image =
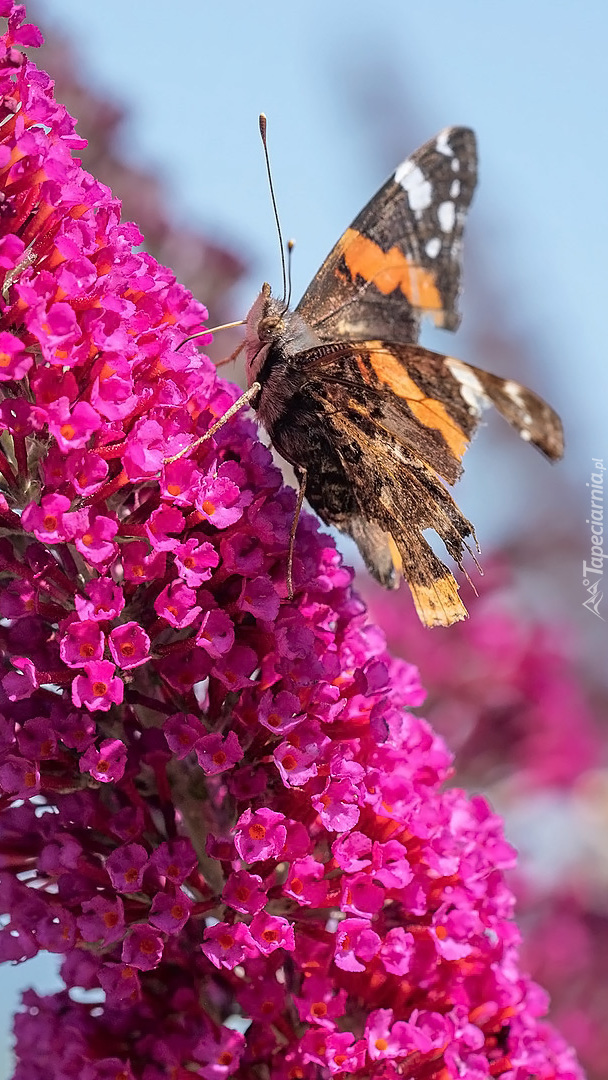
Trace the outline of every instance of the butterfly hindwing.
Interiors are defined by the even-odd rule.
[[[462,457],[479,423],[482,409],[492,403],[524,437],[552,459],[560,456],[563,445],[559,418],[542,399],[522,386],[418,346],[373,341],[329,343],[298,354],[290,366],[289,383],[297,386],[288,411],[269,429],[273,442],[282,455],[296,464],[308,460],[306,496],[322,520],[353,536],[370,571],[383,585],[396,585],[400,572],[407,579],[421,620],[427,625],[446,625],[466,616],[455,579],[428,544],[423,534],[428,528],[435,531],[459,566],[474,534],[472,526],[462,514],[442,481],[453,484],[462,471]]]
[[[453,330],[460,324],[457,302],[460,289],[462,236],[466,214],[476,185],[477,167],[475,135],[469,128],[447,128],[404,161],[353,222],[326,259],[296,309],[323,341],[375,338],[399,342],[415,342],[418,337],[420,316],[428,313],[438,326]]]

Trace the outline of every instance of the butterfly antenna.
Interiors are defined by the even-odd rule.
[[[268,181],[275,220],[279,241],[281,260],[283,288],[282,302],[285,302],[287,294],[287,282],[286,265],[283,240],[272,178],[270,162],[267,143],[267,119],[265,114],[261,113],[259,117],[259,128],[263,146]]]
[[[292,288],[292,255],[295,245],[295,240],[289,239],[287,246],[287,296],[285,304],[285,310],[288,310],[291,302]]]

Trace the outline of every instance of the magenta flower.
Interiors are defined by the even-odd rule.
[[[22,342],[12,334],[5,332],[0,332],[0,381],[11,381],[23,379],[34,363],[33,357],[25,352]]]
[[[151,857],[151,861],[161,875],[175,885],[181,885],[194,870],[197,865],[197,858],[190,841],[185,837],[181,837],[169,842],[162,842],[155,849]]]
[[[347,918],[341,923],[335,936],[335,964],[344,970],[353,971],[364,971],[367,962],[373,959],[381,945],[381,939],[370,927],[369,921],[363,919]]]
[[[293,927],[285,918],[270,915],[261,911],[252,919],[249,929],[252,937],[261,953],[268,955],[280,948],[290,951],[294,951],[295,943]]]
[[[134,892],[141,888],[143,877],[143,873],[149,862],[148,854],[141,844],[132,843],[116,848],[108,858],[106,862],[106,869],[115,888],[121,892]]]
[[[231,768],[244,757],[236,734],[231,730],[224,739],[219,733],[212,733],[201,738],[196,744],[195,749],[200,767],[208,775],[214,775]]]
[[[115,665],[108,661],[101,660],[84,664],[86,674],[76,676],[72,685],[72,700],[76,706],[83,706],[93,711],[108,711],[112,706],[121,702],[123,698],[124,686],[119,677],[115,675]]]
[[[183,714],[175,714],[167,720],[164,726],[164,734],[170,749],[179,759],[186,757],[199,741],[206,733],[206,729],[199,719],[192,714]]]
[[[287,835],[287,831],[284,824],[284,815],[263,807],[255,813],[248,809],[242,814],[237,823],[234,842],[238,853],[245,862],[252,863],[279,855],[284,847]]]
[[[133,621],[116,626],[109,635],[108,643],[111,654],[117,666],[127,670],[141,665],[148,659],[150,648],[150,638],[143,628]]]
[[[243,923],[237,923],[233,925],[223,922],[219,922],[205,930],[202,951],[216,968],[224,968],[232,970],[243,961],[248,954],[255,951],[249,930]]]
[[[224,901],[235,910],[242,913],[254,915],[263,908],[267,900],[267,894],[260,876],[251,874],[246,871],[242,870],[231,873],[222,894]]]
[[[72,618],[64,621],[64,633],[61,640],[60,649],[60,657],[69,667],[83,667],[87,664],[101,660],[104,652],[105,636],[96,621],[80,621]]]
[[[28,504],[24,509],[22,515],[23,528],[34,534],[40,541],[52,544],[70,539],[74,536],[75,529],[74,520],[77,515],[68,513],[71,504],[69,499],[62,495],[49,494],[43,497],[39,506],[34,503]]]
[[[443,742],[413,710],[424,696],[414,667],[390,659],[381,633],[371,626],[333,543],[306,514],[300,519],[295,554],[295,597],[288,601],[284,570],[295,501],[245,413],[177,461],[167,460],[192,444],[239,396],[186,337],[206,322],[207,311],[143,249],[139,229],[123,222],[111,192],[81,168],[73,120],[53,98],[52,82],[18,47],[41,41],[19,5],[0,0],[7,26],[0,50],[0,388],[1,648],[0,795],[0,956],[18,962],[43,949],[61,954],[64,990],[43,997],[30,990],[16,1021],[17,1080],[40,1076],[53,1080],[160,1080],[198,1074],[209,1080],[236,1075],[295,1080],[351,1074],[358,1080],[482,1078],[581,1080],[572,1053],[544,1021],[546,998],[520,971],[512,897],[503,875],[514,863],[499,820],[484,801],[444,787],[452,760]]]
[[[130,966],[142,971],[152,970],[157,967],[162,957],[164,946],[164,938],[146,925],[134,925],[124,940],[122,952],[122,961]]]
[[[126,746],[119,739],[107,739],[102,742],[98,751],[94,746],[90,746],[82,756],[79,763],[80,772],[88,771],[98,781],[106,783],[118,780],[123,776],[126,762],[127,752]]]
[[[157,599],[154,606],[157,614],[175,628],[187,627],[195,621],[201,610],[195,603],[196,593],[183,582],[176,580],[164,589]]]
[[[89,900],[85,900],[82,905],[82,915],[77,919],[79,931],[86,942],[100,942],[105,945],[122,939],[124,935],[125,924],[123,903],[120,896],[110,899],[100,896]]]
[[[161,931],[168,934],[175,934],[181,931],[190,917],[192,904],[183,891],[178,889],[174,894],[160,892],[155,895],[150,912],[150,922]]]

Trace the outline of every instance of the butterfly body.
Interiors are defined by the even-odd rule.
[[[467,616],[455,580],[426,541],[423,531],[433,528],[459,566],[475,532],[443,484],[454,484],[462,471],[462,458],[485,406],[493,404],[514,427],[553,461],[562,455],[563,441],[560,420],[542,399],[516,382],[499,378],[456,359],[432,352],[417,345],[421,316],[430,316],[438,326],[454,330],[459,325],[460,253],[464,220],[476,182],[475,135],[467,128],[448,128],[402,163],[338,241],[293,313],[264,286],[247,316],[245,341],[248,387],[259,387],[251,402],[278,452],[294,466],[309,502],[323,520],[353,537],[370,571],[385,586],[395,586],[403,574],[411,590],[419,616],[426,625],[447,625]]]

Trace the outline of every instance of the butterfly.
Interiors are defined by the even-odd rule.
[[[371,574],[384,586],[395,587],[402,576],[408,584],[419,618],[427,626],[447,626],[467,616],[455,578],[426,541],[424,530],[433,529],[462,570],[464,553],[476,541],[474,531],[446,488],[461,476],[463,455],[479,423],[482,409],[492,404],[519,433],[552,461],[563,456],[563,436],[560,418],[539,396],[513,380],[500,378],[457,359],[428,350],[418,344],[421,317],[429,316],[437,326],[456,331],[461,319],[457,307],[461,286],[461,249],[465,218],[476,186],[477,160],[475,134],[465,127],[447,127],[400,164],[335,245],[293,312],[264,284],[244,323],[248,390],[229,411],[230,415],[247,402],[255,409],[277,452],[294,467],[300,489],[288,560],[288,586],[292,595],[292,565],[297,519],[305,496],[322,521],[353,538]],[[228,417],[228,412],[206,435],[210,436]]]

